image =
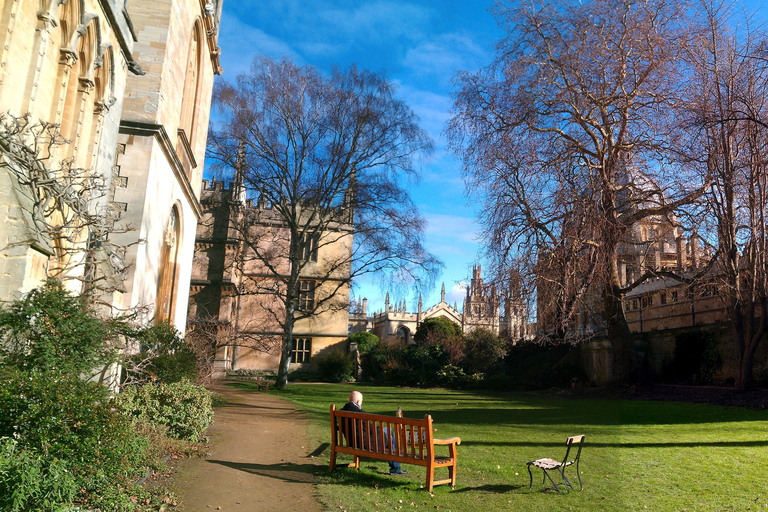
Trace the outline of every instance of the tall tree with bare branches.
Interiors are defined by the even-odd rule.
[[[386,275],[394,279],[429,284],[442,264],[422,247],[423,221],[404,187],[405,179],[416,176],[415,160],[431,151],[433,145],[410,108],[395,96],[394,86],[382,75],[352,68],[324,75],[312,67],[300,67],[288,61],[256,59],[249,73],[239,76],[235,84],[221,82],[214,92],[214,104],[222,120],[209,136],[208,155],[223,171],[238,172],[235,183],[243,182],[241,197],[252,196],[257,209],[244,208],[236,229],[242,244],[237,264],[243,265],[239,293],[256,297],[265,331],[279,338],[280,359],[277,386],[286,387],[295,322],[326,312],[347,311],[351,281],[367,274]]]
[[[646,219],[667,219],[672,226],[678,223],[673,213],[703,194],[707,180],[691,177],[671,159],[670,142],[675,110],[683,93],[681,63],[689,38],[684,2],[675,0],[599,0],[584,2],[554,0],[541,2],[497,2],[495,13],[507,35],[497,45],[497,58],[487,69],[458,76],[453,115],[447,130],[453,149],[463,158],[468,187],[486,201],[481,218],[488,241],[488,254],[500,269],[510,258],[524,255],[536,274],[539,300],[554,301],[556,329],[564,330],[588,304],[593,304],[614,350],[614,378],[618,383],[629,380],[633,369],[632,340],[621,301],[637,282],[623,282],[620,275],[620,255],[632,226]],[[542,279],[548,279],[546,296],[542,294]]]
[[[703,20],[697,44],[691,46],[690,60],[693,64],[694,81],[686,102],[686,115],[681,118],[681,133],[687,142],[687,154],[703,173],[711,177],[713,185],[706,197],[706,213],[711,219],[714,227],[711,242],[718,251],[714,275],[718,281],[717,290],[730,319],[739,364],[736,379],[736,388],[743,391],[751,387],[755,353],[766,332],[768,316],[768,131],[768,63],[762,57],[766,42],[765,33],[761,36],[738,10],[729,4],[701,1],[700,6]]]

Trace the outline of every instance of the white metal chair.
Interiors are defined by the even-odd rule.
[[[540,468],[544,473],[542,486],[546,483],[546,478],[549,478],[554,488],[558,493],[562,493],[556,482],[552,478],[548,471],[557,470],[562,478],[563,481],[561,485],[565,485],[566,491],[574,488],[565,475],[565,468],[575,464],[577,477],[580,485],[580,490],[583,490],[583,485],[580,477],[579,464],[580,456],[585,436],[580,435],[567,438],[566,443],[566,452],[562,462],[549,458],[538,459],[527,463],[530,478],[529,491],[532,487],[532,476],[531,465]],[[570,451],[575,445],[579,445],[574,459],[569,460]]]

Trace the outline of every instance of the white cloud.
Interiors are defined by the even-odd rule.
[[[433,76],[436,80],[447,81],[455,75],[459,70],[476,69],[489,60],[488,52],[467,35],[456,33],[439,34],[433,39],[423,41],[407,51],[403,64],[415,73],[422,76]]]
[[[322,21],[322,25],[328,34],[337,37],[341,33],[347,36],[370,42],[390,41],[395,38],[403,37],[410,38],[418,38],[424,25],[430,17],[430,11],[404,2],[379,1],[377,2],[364,2],[351,9],[329,8],[324,9],[320,8],[316,14]],[[315,7],[328,5],[324,1]]]
[[[426,234],[429,237],[437,239],[444,238],[449,241],[459,241],[469,244],[476,245],[479,232],[479,227],[474,218],[445,214],[426,214],[425,217],[428,223]]]
[[[263,55],[278,59],[286,57],[297,63],[301,63],[302,59],[292,46],[278,38],[273,37],[261,30],[250,26],[233,16],[228,16],[223,21],[221,25],[227,29],[220,32],[219,43],[222,49],[221,59],[226,79],[231,81],[238,75],[248,71],[254,58],[258,55]]]
[[[466,296],[467,285],[465,281],[461,281],[454,284],[449,291],[446,291],[446,302],[450,304],[457,303],[460,309],[463,301]]]

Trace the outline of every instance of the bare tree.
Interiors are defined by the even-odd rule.
[[[524,256],[535,269],[539,287],[546,278],[555,317],[555,328],[563,329],[591,302],[614,350],[614,378],[619,382],[629,380],[632,367],[632,337],[622,308],[622,297],[638,283],[621,279],[620,262],[632,227],[644,220],[664,221],[679,227],[674,213],[703,194],[707,181],[690,177],[683,167],[674,165],[670,146],[672,121],[685,80],[679,66],[688,41],[685,3],[674,0],[600,0],[577,3],[557,0],[541,2],[497,3],[495,14],[507,33],[498,44],[496,61],[482,71],[459,75],[453,115],[447,130],[453,149],[463,158],[469,188],[486,201],[481,218],[488,240],[488,253],[500,269],[508,258]]]
[[[88,169],[75,168],[70,158],[59,161],[55,158],[69,142],[61,135],[58,125],[33,121],[29,115],[17,117],[4,112],[0,118],[0,165],[12,178],[21,214],[25,221],[24,232],[16,233],[10,245],[34,246],[43,253],[50,254],[47,277],[65,281],[80,281],[82,291],[89,292],[96,298],[102,293],[123,289],[123,248],[109,241],[108,233],[123,232],[129,229],[118,224],[119,213],[109,208],[108,201],[108,179]],[[8,246],[0,249],[6,251],[13,248]]]
[[[694,64],[695,80],[687,104],[689,110],[683,121],[682,133],[687,134],[689,159],[698,164],[701,172],[712,177],[713,186],[707,196],[707,214],[714,220],[716,237],[711,241],[718,249],[718,258],[713,274],[718,282],[717,290],[731,321],[733,337],[737,347],[739,364],[736,380],[736,388],[743,391],[751,387],[755,352],[765,335],[768,317],[768,234],[766,226],[768,209],[768,134],[765,129],[768,118],[768,63],[759,57],[766,43],[743,16],[737,17],[731,6],[701,1],[704,26],[697,44],[693,45],[690,59]]]
[[[249,74],[239,76],[235,85],[223,82],[215,89],[214,102],[222,118],[219,129],[209,135],[208,155],[224,170],[239,170],[235,182],[245,184],[241,196],[254,196],[256,208],[244,208],[236,228],[242,245],[237,259],[243,281],[237,288],[255,310],[263,336],[279,338],[280,359],[277,386],[286,386],[295,323],[322,313],[348,310],[350,282],[366,274],[388,275],[395,280],[430,284],[441,264],[422,245],[423,222],[403,185],[403,178],[415,176],[414,159],[431,151],[431,141],[418,125],[416,115],[395,96],[394,86],[381,75],[356,69],[334,70],[326,77],[312,67],[299,67],[288,61],[256,59]]]

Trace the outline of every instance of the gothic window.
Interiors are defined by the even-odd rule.
[[[408,343],[409,339],[409,330],[404,326],[400,326],[397,330],[396,332],[396,336],[398,343]]]
[[[177,263],[180,232],[180,225],[178,212],[176,207],[173,207],[169,219],[164,235],[160,261],[158,285],[156,303],[156,308],[155,321],[159,323],[163,321],[172,321],[172,313],[175,299],[177,274]]]
[[[667,297],[666,293],[661,293],[660,296],[660,303],[663,305],[667,304]]]
[[[319,240],[319,235],[315,233],[316,234],[305,233],[302,238],[300,249],[300,256],[303,261],[310,261],[317,262],[317,251]]]
[[[673,303],[678,302],[678,292],[676,291],[672,291],[671,294],[671,299]]]
[[[201,46],[202,42],[201,29],[199,19],[195,24],[192,30],[191,39],[186,63],[181,111],[180,129],[184,130],[190,144],[192,146],[194,126],[196,120],[198,88],[201,65],[202,50]]]
[[[305,363],[310,361],[311,353],[311,348],[312,342],[311,338],[292,338],[291,359],[291,363]]]
[[[302,311],[311,311],[314,307],[315,281],[309,280],[299,280],[299,300],[298,309]]]

